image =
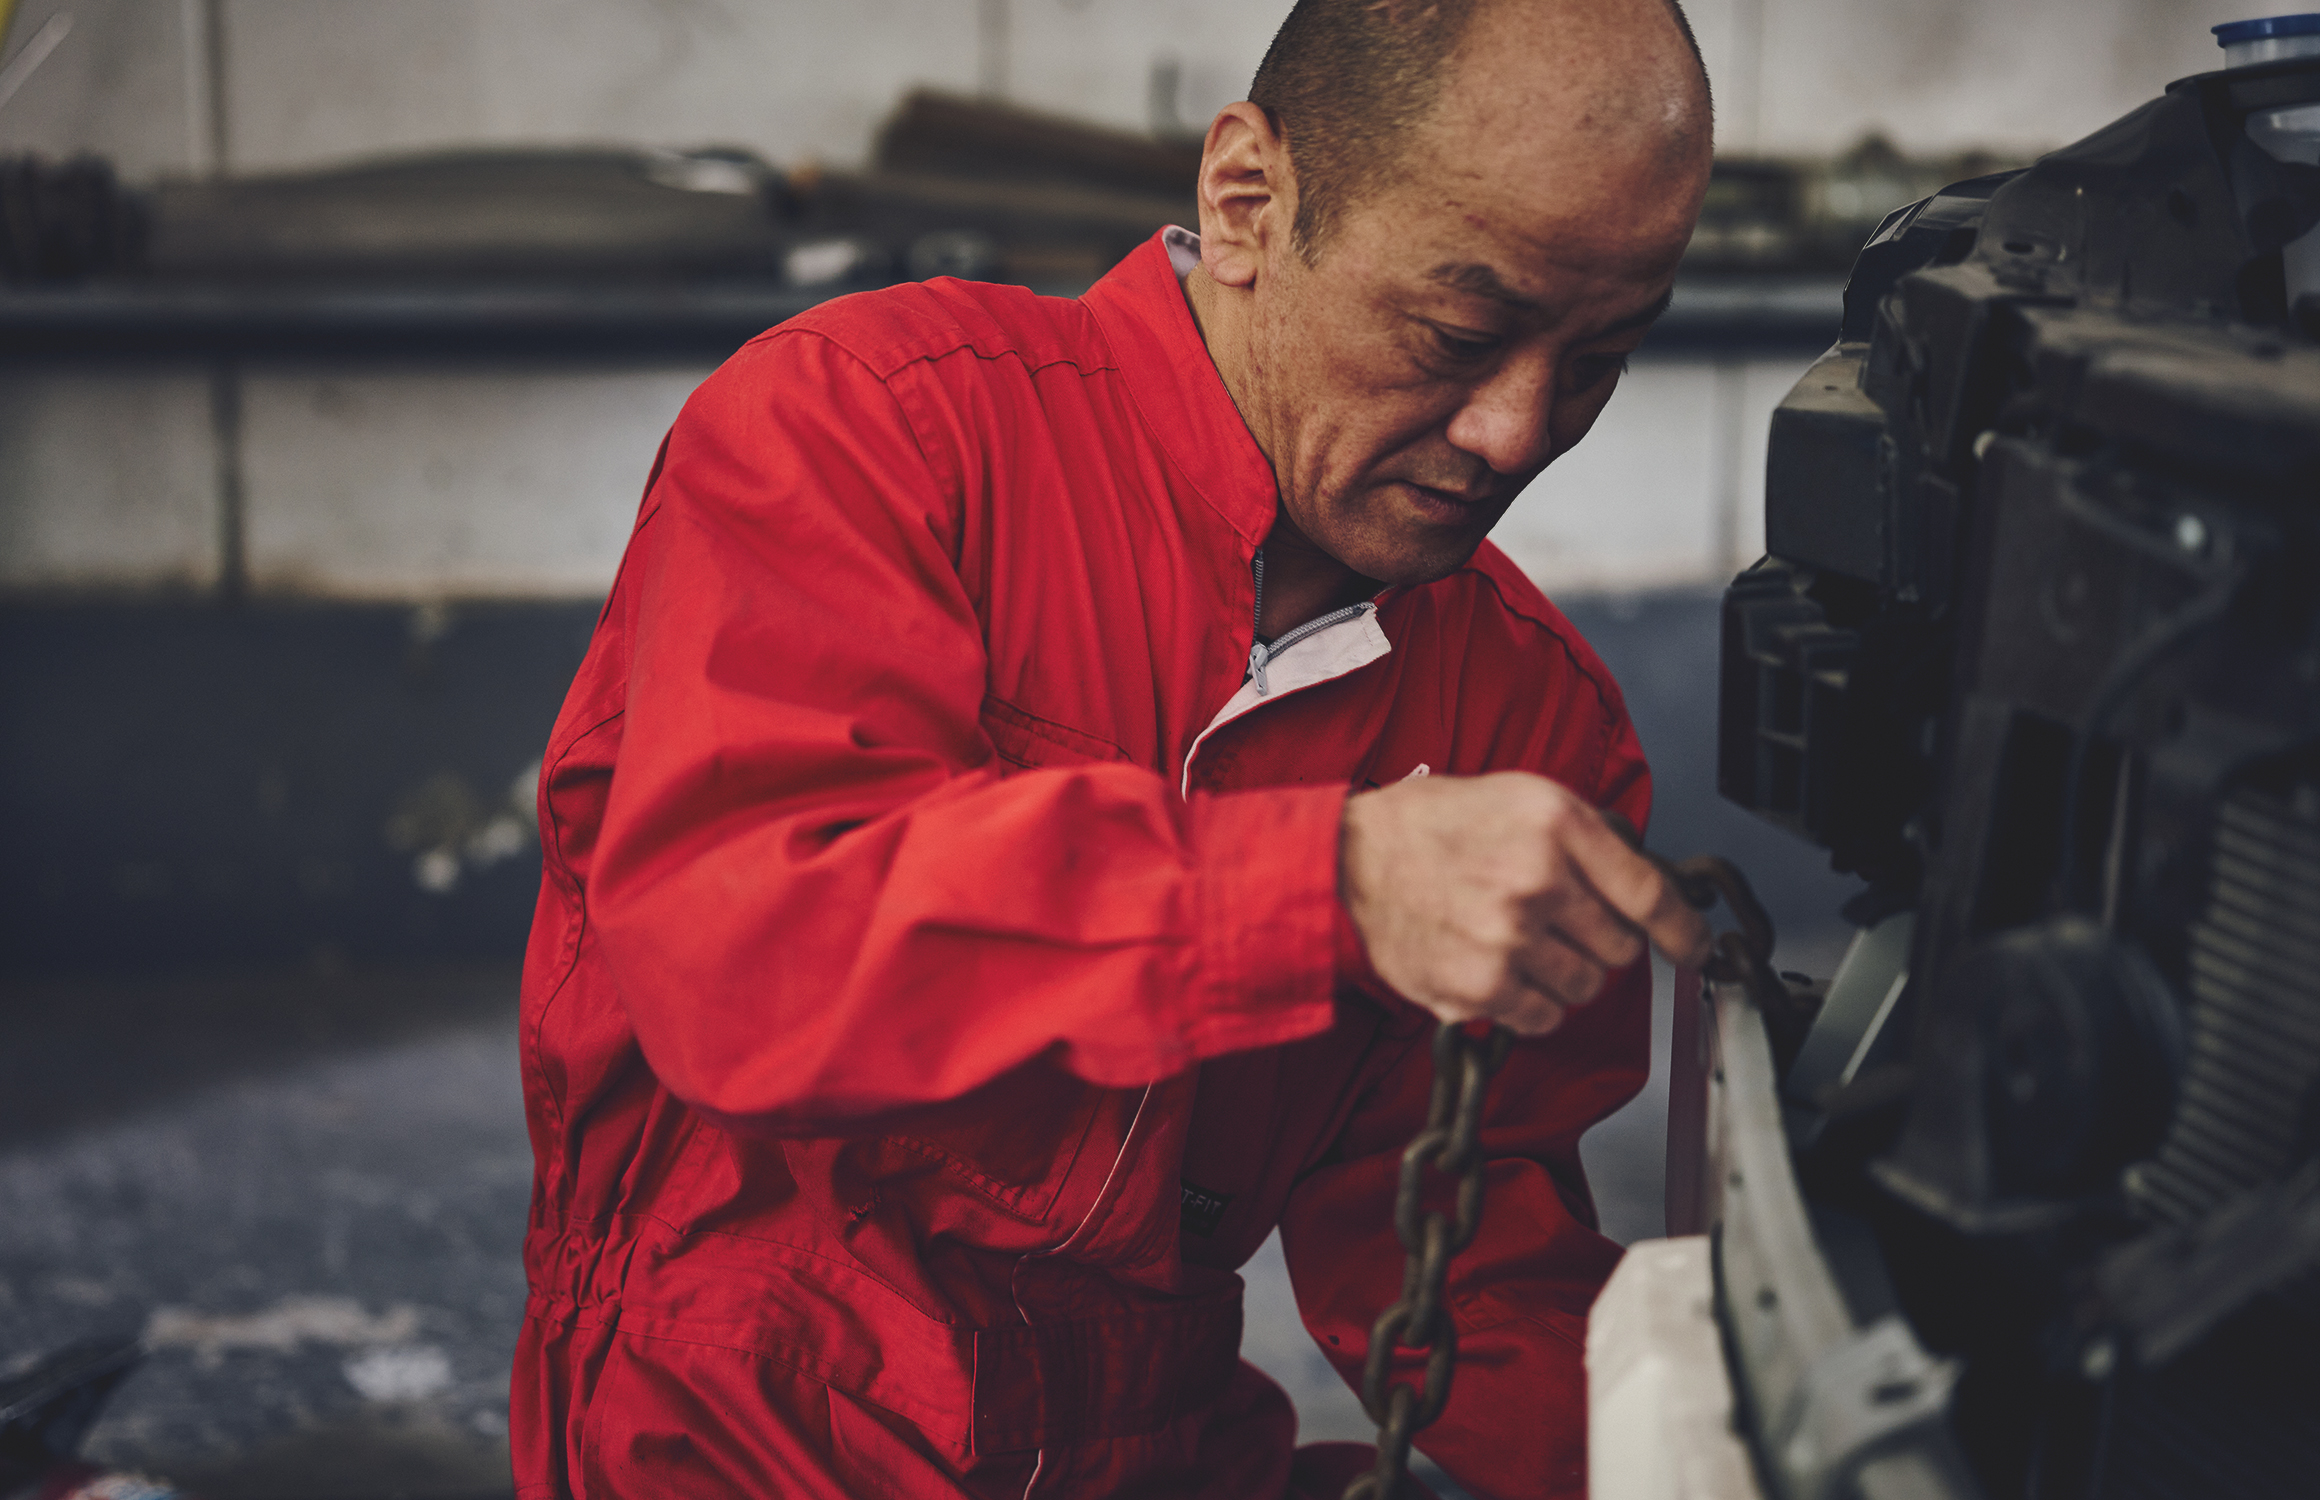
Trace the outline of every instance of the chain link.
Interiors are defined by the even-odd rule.
[[[1688,903],[1703,912],[1712,908],[1720,897],[1739,925],[1720,934],[1701,972],[1711,982],[1740,985],[1763,1020],[1778,1067],[1784,1072],[1801,1046],[1819,1005],[1816,1000],[1792,990],[1770,963],[1776,940],[1774,926],[1743,874],[1727,860],[1717,856],[1699,856],[1672,862],[1647,850],[1638,850],[1667,876]]]
[[[1371,1329],[1362,1385],[1363,1408],[1379,1428],[1377,1466],[1346,1489],[1344,1500],[1391,1500],[1399,1494],[1413,1437],[1440,1416],[1449,1398],[1456,1348],[1455,1327],[1444,1292],[1450,1260],[1473,1241],[1481,1223],[1486,1162],[1480,1146],[1481,1113],[1488,1079],[1503,1064],[1513,1041],[1510,1033],[1496,1025],[1478,1037],[1466,1025],[1444,1022],[1436,1030],[1432,1046],[1434,1073],[1427,1123],[1403,1153],[1394,1214],[1395,1230],[1407,1256],[1400,1298],[1381,1313]],[[1424,1192],[1429,1172],[1458,1178],[1453,1214],[1423,1207]],[[1396,1350],[1426,1354],[1420,1385],[1390,1379]]]
[[[1717,936],[1712,955],[1700,971],[1711,982],[1740,985],[1764,1021],[1778,1066],[1784,1071],[1797,1052],[1817,1010],[1818,1001],[1792,991],[1770,963],[1776,944],[1775,926],[1742,872],[1728,860],[1712,854],[1672,861],[1643,847],[1640,833],[1622,816],[1607,809],[1604,816],[1613,829],[1666,877],[1688,904],[1705,913],[1721,899],[1739,925]]]
[[[1478,1035],[1469,1024],[1442,1022],[1431,1045],[1434,1071],[1427,1122],[1403,1153],[1393,1222],[1406,1256],[1401,1296],[1381,1313],[1371,1328],[1361,1391],[1365,1411],[1378,1428],[1376,1467],[1348,1485],[1342,1500],[1400,1500],[1413,1437],[1440,1416],[1449,1399],[1456,1355],[1456,1331],[1444,1291],[1451,1258],[1470,1244],[1480,1228],[1487,1165],[1479,1144],[1482,1104],[1489,1079],[1505,1061],[1514,1038],[1497,1025]],[[1720,935],[1702,971],[1711,981],[1741,984],[1765,1017],[1777,1049],[1792,1054],[1812,1014],[1771,967],[1775,935],[1770,919],[1737,866],[1717,856],[1701,856],[1675,863],[1641,848],[1641,838],[1623,818],[1607,813],[1615,829],[1663,872],[1687,903],[1704,912],[1723,899],[1739,926]],[[1423,1207],[1428,1172],[1458,1178],[1453,1214]],[[1420,1384],[1390,1379],[1397,1350],[1426,1355]]]

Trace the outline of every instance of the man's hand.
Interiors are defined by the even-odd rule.
[[[1568,1009],[1594,999],[1611,972],[1643,956],[1646,940],[1676,962],[1697,966],[1710,955],[1710,930],[1654,865],[1631,849],[1594,807],[1555,783],[1530,773],[1504,772],[1480,777],[1424,777],[1354,796],[1346,803],[1340,859],[1340,892],[1378,974],[1397,991],[1445,1020],[1493,1019],[1520,1035],[1542,1035],[1559,1025]]]

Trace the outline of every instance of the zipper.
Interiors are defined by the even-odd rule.
[[[1360,615],[1368,605],[1356,603],[1308,621],[1269,643],[1261,637],[1264,570],[1264,550],[1259,546],[1252,559],[1255,599],[1253,609],[1252,644],[1248,660],[1247,677],[1260,697],[1268,696],[1267,668],[1270,661],[1303,639]]]

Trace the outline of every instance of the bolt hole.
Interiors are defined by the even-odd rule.
[[[2003,248],[2009,253],[2019,255],[2025,255],[2031,253],[2033,247],[2030,242],[2021,240],[2009,240],[2004,242]]]
[[[1871,1389],[1871,1400],[1877,1405],[1890,1406],[1911,1400],[1917,1393],[1918,1387],[1914,1381],[1893,1381],[1878,1384]]]

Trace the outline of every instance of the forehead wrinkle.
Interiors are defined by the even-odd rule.
[[[1458,291],[1495,300],[1526,310],[1537,310],[1540,306],[1535,300],[1525,297],[1506,285],[1494,268],[1479,262],[1444,262],[1433,267],[1426,275],[1429,280]]]
[[[1544,311],[1540,303],[1511,289],[1491,266],[1477,262],[1443,262],[1427,272],[1427,279],[1458,291],[1495,300],[1526,311]],[[1604,337],[1651,325],[1672,305],[1673,287],[1663,292],[1649,305],[1608,324],[1591,337]]]

